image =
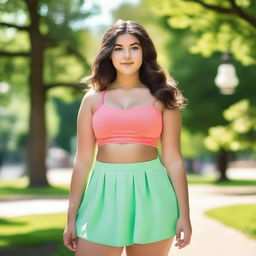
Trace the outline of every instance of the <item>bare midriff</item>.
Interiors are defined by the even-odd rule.
[[[99,146],[97,151],[96,160],[101,162],[116,163],[132,163],[148,161],[152,160],[157,158],[158,154],[158,148],[143,144],[127,143],[113,143],[111,144],[107,144]]]

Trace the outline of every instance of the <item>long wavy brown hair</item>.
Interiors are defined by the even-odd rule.
[[[82,91],[88,91],[92,89],[96,91],[101,91],[107,88],[109,84],[116,80],[116,70],[112,63],[112,60],[109,58],[112,52],[117,36],[128,33],[137,37],[141,44],[143,55],[143,60],[139,74],[141,82],[148,87],[152,95],[162,102],[167,109],[180,109],[185,108],[187,99],[183,96],[181,92],[177,87],[177,81],[167,74],[164,71],[157,62],[157,55],[155,47],[152,40],[143,27],[134,21],[128,20],[127,21],[119,19],[106,31],[101,44],[101,47],[96,57],[92,67],[92,74],[81,79],[81,83],[89,83],[89,89],[85,89]]]

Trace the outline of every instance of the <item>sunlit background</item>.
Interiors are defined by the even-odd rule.
[[[256,235],[256,107],[255,103],[256,87],[256,6],[254,0],[160,0],[118,0],[114,1],[92,0],[56,0],[52,1],[40,0],[0,0],[0,250],[6,255],[40,255],[55,256],[72,255],[62,244],[62,234],[65,224],[69,187],[73,161],[76,148],[76,122],[77,114],[84,92],[85,84],[78,84],[81,78],[91,73],[91,66],[99,49],[104,32],[116,19],[133,20],[143,25],[152,38],[158,53],[158,61],[161,67],[178,82],[178,87],[189,101],[187,107],[181,111],[182,117],[181,146],[188,179],[193,236],[190,245],[181,250],[172,247],[169,255],[192,256],[211,256],[215,255],[252,256],[256,253],[255,239]],[[159,141],[159,154],[161,157],[161,142]]]

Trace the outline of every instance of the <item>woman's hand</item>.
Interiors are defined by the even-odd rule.
[[[77,242],[76,229],[75,222],[72,222],[67,225],[63,233],[63,238],[64,244],[68,249],[72,251],[76,251]]]
[[[190,242],[191,237],[192,233],[192,229],[190,219],[191,218],[187,217],[180,216],[177,222],[176,227],[176,242],[175,246],[178,247],[179,247],[179,249],[183,248],[189,244]],[[181,232],[183,232],[184,236],[182,240],[181,238]]]

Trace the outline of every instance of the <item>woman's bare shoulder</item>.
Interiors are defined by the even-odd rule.
[[[163,113],[165,108],[164,103],[160,100],[156,98],[155,97],[155,101],[154,105],[157,110],[158,108],[158,111],[162,112],[163,115]]]
[[[93,102],[99,98],[101,93],[101,92],[93,90],[90,90],[86,92],[83,97],[82,101]]]
[[[93,111],[94,109],[98,104],[101,96],[101,92],[93,90],[88,90],[90,91],[87,91],[83,97],[82,101],[82,105],[85,105]]]

